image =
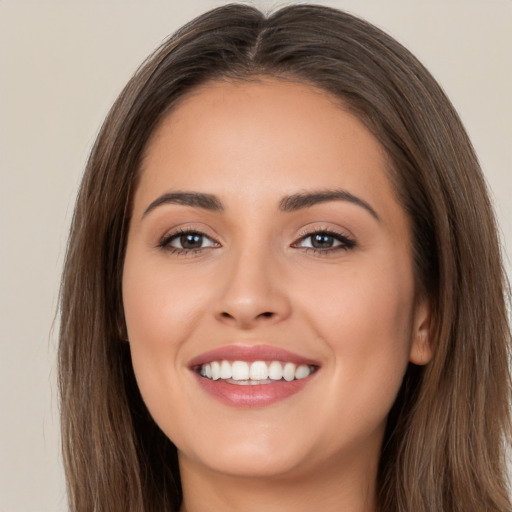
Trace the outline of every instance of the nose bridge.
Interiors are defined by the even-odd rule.
[[[283,274],[279,270],[278,256],[269,243],[260,243],[253,239],[252,241],[233,249],[226,261],[226,267],[224,271],[224,281],[217,310],[218,317],[224,321],[236,324],[244,328],[249,328],[262,322],[268,323],[282,320],[290,314],[290,306],[287,296],[286,289],[283,285]]]

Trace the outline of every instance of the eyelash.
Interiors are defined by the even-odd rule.
[[[319,228],[301,233],[297,241],[292,244],[292,247],[298,247],[296,244],[316,235],[322,235],[331,237],[336,241],[341,243],[337,246],[325,249],[321,249],[313,247],[301,247],[303,250],[324,256],[334,253],[351,250],[357,246],[355,240],[345,234],[331,229],[323,228]]]
[[[312,252],[323,256],[338,252],[351,250],[356,247],[356,242],[351,238],[344,234],[330,229],[320,228],[302,233],[296,241],[291,244],[291,247],[300,248],[308,252]],[[213,247],[220,247],[219,243],[201,231],[194,229],[180,229],[166,236],[158,243],[158,247],[173,254],[186,256],[189,255],[194,255],[206,249]],[[212,245],[205,247],[201,247],[189,249],[173,247],[170,244],[178,238],[187,235],[196,235],[210,240]],[[320,234],[332,238],[341,244],[334,247],[326,248],[322,249],[313,247],[302,247],[297,244],[304,241],[309,238]]]
[[[188,235],[196,235],[211,240],[213,243],[211,247],[218,247],[220,244],[204,233],[196,229],[183,229],[181,228],[176,231],[166,236],[158,243],[158,247],[172,254],[181,255],[183,256],[194,255],[209,247],[201,247],[189,249],[174,247],[170,245],[172,241],[180,237]]]

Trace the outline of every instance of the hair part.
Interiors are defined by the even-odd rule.
[[[99,134],[86,167],[73,218],[61,289],[61,317],[59,361],[63,450],[71,511],[153,512],[179,509],[182,497],[176,449],[152,420],[137,389],[125,332],[121,287],[125,247],[133,197],[148,141],[163,117],[194,89],[215,80],[254,80],[265,77],[299,81],[328,92],[364,123],[386,150],[390,175],[400,202],[411,220],[414,267],[419,292],[430,301],[432,313],[429,338],[434,347],[434,359],[424,368],[410,364],[398,397],[390,414],[380,462],[377,498],[381,512],[425,512],[438,509],[447,512],[503,512],[512,508],[507,493],[505,449],[510,439],[509,329],[504,298],[506,287],[495,222],[485,183],[475,153],[457,114],[436,81],[408,50],[374,26],[349,14],[323,6],[296,5],[283,8],[266,17],[254,7],[232,4],[209,11],[181,28],[142,64],[112,107]]]

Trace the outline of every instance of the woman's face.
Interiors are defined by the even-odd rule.
[[[158,425],[178,448],[181,467],[256,477],[331,473],[337,469],[374,473],[387,416],[398,391],[409,360],[422,365],[429,360],[427,303],[415,300],[410,228],[406,215],[397,201],[386,170],[386,158],[380,145],[359,120],[337,105],[328,94],[306,85],[267,79],[243,83],[212,82],[185,98],[163,121],[149,141],[134,202],[123,275],[123,299],[134,370],[145,403]]]

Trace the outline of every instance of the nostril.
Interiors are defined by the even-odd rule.
[[[256,316],[261,317],[270,318],[274,316],[274,313],[272,312],[265,312],[258,315]],[[234,319],[236,317],[231,314],[227,312],[222,312],[221,315],[224,318],[230,319]]]

